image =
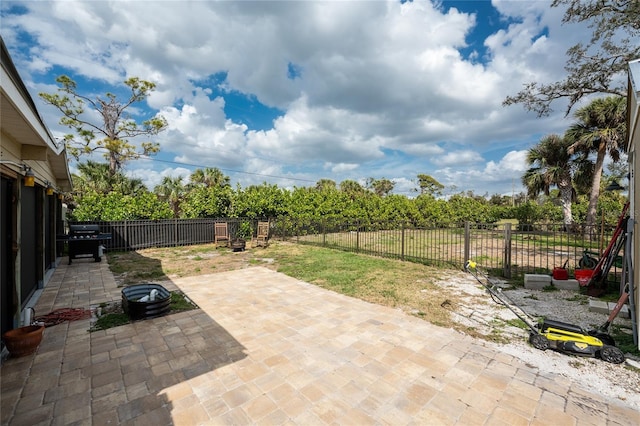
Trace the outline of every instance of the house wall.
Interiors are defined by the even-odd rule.
[[[628,132],[627,148],[629,165],[629,187],[630,209],[630,218],[633,222],[632,240],[633,278],[631,285],[634,285],[634,298],[636,326],[636,340],[640,350],[640,341],[638,334],[637,322],[640,317],[640,287],[638,283],[640,280],[640,272],[638,266],[640,263],[640,228],[639,224],[640,218],[640,178],[636,172],[640,159],[640,154],[638,151],[640,148],[640,59],[629,62],[628,85],[627,126]]]
[[[36,177],[36,184],[45,187],[47,182],[55,183],[57,180],[53,173],[49,163],[49,158],[52,154],[44,150],[20,143],[16,141],[4,132],[0,132],[0,160],[7,160],[30,166]],[[41,160],[28,159],[29,156],[34,157],[38,156]],[[39,154],[33,155],[34,152]],[[39,151],[43,151],[40,155]]]
[[[57,263],[56,235],[63,232],[59,216],[62,211],[62,199],[57,196],[61,191],[71,191],[71,182],[64,145],[54,140],[38,112],[9,55],[4,42],[0,37],[0,167],[0,295],[0,327],[2,332],[24,325],[23,314],[25,308],[34,304]],[[29,188],[24,185],[24,166],[28,166],[35,175],[35,185]],[[47,186],[54,187],[53,194],[47,195]]]
[[[29,161],[22,158],[22,146],[4,133],[0,131],[0,174],[3,179],[3,190],[11,193],[1,193],[2,202],[0,206],[4,223],[0,244],[4,244],[0,261],[3,269],[1,331],[4,332],[21,325],[21,314],[27,306],[34,304],[33,295],[46,284],[45,279],[48,271],[55,267],[56,255],[55,230],[56,217],[51,218],[51,211],[58,211],[53,206],[61,203],[56,194],[46,196],[46,182],[51,182],[55,185],[56,180],[47,161]],[[24,187],[23,174],[19,164],[25,164],[31,167],[36,177],[35,187]],[[52,219],[54,228],[51,227]]]

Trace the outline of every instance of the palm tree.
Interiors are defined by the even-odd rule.
[[[113,184],[113,179],[109,172],[109,164],[105,163],[100,163],[90,160],[85,163],[78,163],[77,167],[78,167],[79,174],[74,174],[73,176],[75,191],[80,194],[83,194],[92,191],[101,194],[106,194],[112,190]]]
[[[155,187],[154,191],[160,199],[168,202],[176,218],[179,217],[180,209],[180,204],[185,191],[185,188],[182,182],[183,177],[181,176],[175,177],[165,176],[161,184]]]
[[[354,180],[345,180],[340,183],[339,187],[340,191],[345,193],[353,200],[361,196],[366,193],[366,190],[361,184]]]
[[[529,196],[535,197],[541,193],[548,195],[552,186],[556,186],[559,191],[561,204],[563,212],[564,224],[568,226],[573,222],[571,205],[574,193],[572,181],[572,155],[567,151],[572,142],[556,134],[552,134],[545,137],[527,153],[527,163],[530,167],[522,177],[523,184],[527,187]]]
[[[206,168],[204,169],[197,169],[191,174],[190,179],[191,183],[195,184],[199,184],[208,187],[230,187],[230,178],[224,175],[220,169],[216,168]]]
[[[315,189],[319,191],[326,190],[335,190],[337,187],[336,182],[330,179],[319,179],[316,184]]]
[[[626,98],[618,96],[609,97],[596,99],[576,112],[575,116],[578,121],[567,130],[565,136],[573,141],[569,148],[569,152],[582,152],[588,154],[595,153],[596,156],[586,218],[587,229],[595,224],[597,203],[600,191],[600,185],[605,157],[608,154],[614,162],[618,161],[624,149],[624,137],[626,130],[626,109],[627,105]]]
[[[107,194],[112,191],[118,192],[124,195],[135,195],[148,190],[140,178],[129,178],[119,171],[111,175],[108,163],[100,163],[90,160],[85,163],[80,163],[77,165],[79,174],[74,174],[73,178],[75,190],[78,194],[84,194],[90,192],[95,192],[99,194]]]
[[[125,195],[137,195],[148,191],[148,190],[141,178],[129,178],[119,173],[118,174],[121,178],[114,184],[114,189],[121,193]]]

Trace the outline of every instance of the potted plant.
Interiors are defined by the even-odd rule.
[[[45,327],[42,325],[33,324],[16,328],[5,332],[2,337],[8,350],[12,357],[20,357],[32,354],[36,351],[42,339]]]
[[[236,233],[235,238],[231,243],[231,248],[232,246],[233,251],[244,251],[246,247],[246,241],[251,237],[252,233],[252,228],[250,222],[241,222],[238,227],[238,229]]]

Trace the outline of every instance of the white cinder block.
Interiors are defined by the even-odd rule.
[[[529,289],[533,289],[540,290],[547,286],[551,284],[552,279],[550,275],[536,274],[525,274],[524,284],[525,288]]]
[[[579,289],[579,284],[577,280],[573,279],[562,280],[558,280],[552,279],[552,284],[558,288],[558,289],[569,290],[573,290],[578,291]]]

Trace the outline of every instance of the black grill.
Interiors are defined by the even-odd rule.
[[[101,234],[98,224],[84,224],[82,225],[76,224],[69,227],[69,233],[67,237],[68,245],[69,264],[72,264],[72,259],[91,256],[97,262],[101,262],[101,244],[106,240],[111,239],[111,234]]]

